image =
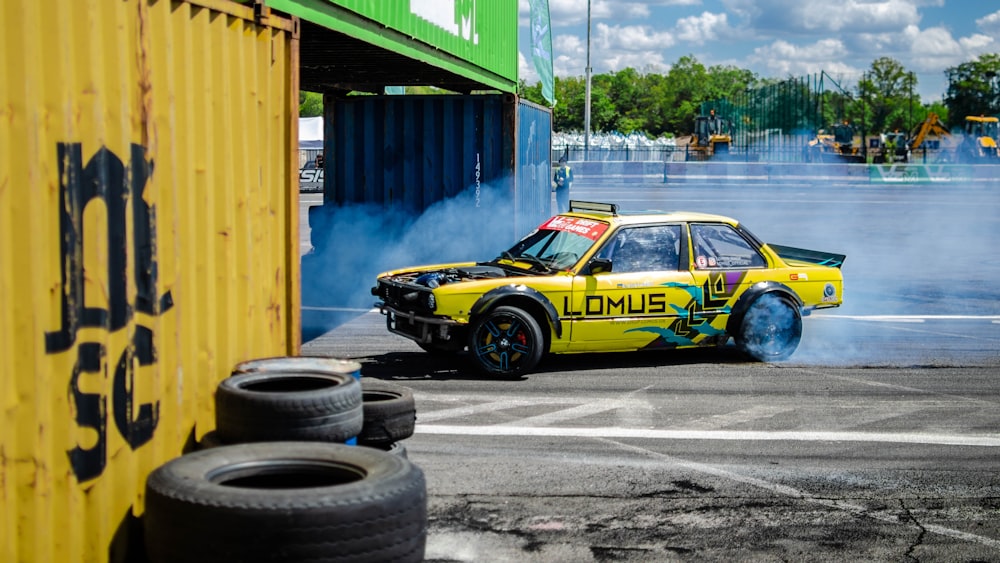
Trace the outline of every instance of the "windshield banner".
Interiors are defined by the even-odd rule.
[[[607,223],[584,218],[560,216],[555,216],[542,225],[541,229],[557,230],[570,232],[584,236],[592,240],[596,240],[605,232],[608,227]]]

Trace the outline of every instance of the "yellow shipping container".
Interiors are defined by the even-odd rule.
[[[298,21],[273,14],[264,7],[223,0],[5,0],[0,3],[0,445],[0,561],[123,561],[138,554],[132,530],[142,512],[144,480],[152,469],[177,456],[214,426],[213,390],[237,362],[257,357],[295,354],[299,352],[297,126],[298,88]]]

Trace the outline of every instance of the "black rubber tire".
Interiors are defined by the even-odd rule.
[[[373,445],[390,444],[411,437],[415,430],[416,408],[412,390],[407,387],[377,380],[363,379],[361,383],[362,391],[363,427],[357,437],[360,445]]]
[[[487,374],[508,377],[518,377],[532,370],[539,362],[544,354],[545,340],[538,324],[532,316],[520,308],[509,306],[499,306],[486,313],[475,321],[469,337],[469,354],[477,368]]]
[[[206,433],[201,439],[198,444],[197,450],[200,450],[218,447],[225,445],[227,445],[219,436],[217,430],[213,430]]]
[[[746,312],[735,340],[738,347],[742,352],[757,360],[764,362],[772,362],[786,360],[795,352],[801,339],[802,321],[800,308],[791,303],[789,299],[775,294],[766,294],[755,299]]]
[[[278,442],[223,446],[180,456],[154,470],[147,479],[144,522],[145,540],[150,563],[191,563],[301,561],[320,562],[421,561],[424,557],[427,529],[427,500],[424,473],[404,457],[364,447],[308,442]]]
[[[405,445],[401,442],[394,442],[387,444],[360,445],[357,447],[368,447],[380,450],[388,453],[406,458],[408,458],[408,454]]]
[[[304,372],[344,374],[355,374],[360,371],[360,365],[357,361],[315,356],[284,356],[255,359],[239,363],[232,369],[232,374],[267,372],[273,373]]]
[[[362,393],[359,381],[350,375],[318,372],[266,372],[234,374],[221,382],[216,391],[216,429],[222,441],[232,444],[250,442],[294,440],[344,442],[358,435],[363,426]]]

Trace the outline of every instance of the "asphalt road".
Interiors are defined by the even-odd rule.
[[[629,207],[713,211],[738,217],[763,240],[847,253],[845,307],[805,318],[802,346],[788,363],[749,363],[732,349],[550,357],[532,374],[516,382],[477,378],[464,359],[431,357],[408,340],[388,334],[378,312],[352,312],[350,321],[303,345],[303,354],[359,359],[363,376],[399,382],[414,389],[418,413],[416,434],[404,442],[410,459],[424,470],[429,485],[428,561],[1000,561],[1000,301],[995,243],[1000,239],[1000,199],[993,190],[966,186],[729,186],[587,186],[578,181],[573,198],[618,202]]]

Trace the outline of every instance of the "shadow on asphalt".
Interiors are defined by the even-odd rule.
[[[393,352],[367,357],[353,358],[362,364],[361,376],[397,381],[418,380],[494,380],[527,381],[534,375],[553,374],[596,370],[640,368],[702,364],[746,364],[749,360],[732,345],[717,348],[607,353],[565,354],[551,354],[545,357],[536,369],[527,375],[513,378],[485,375],[477,371],[467,353],[451,355],[420,352]]]

